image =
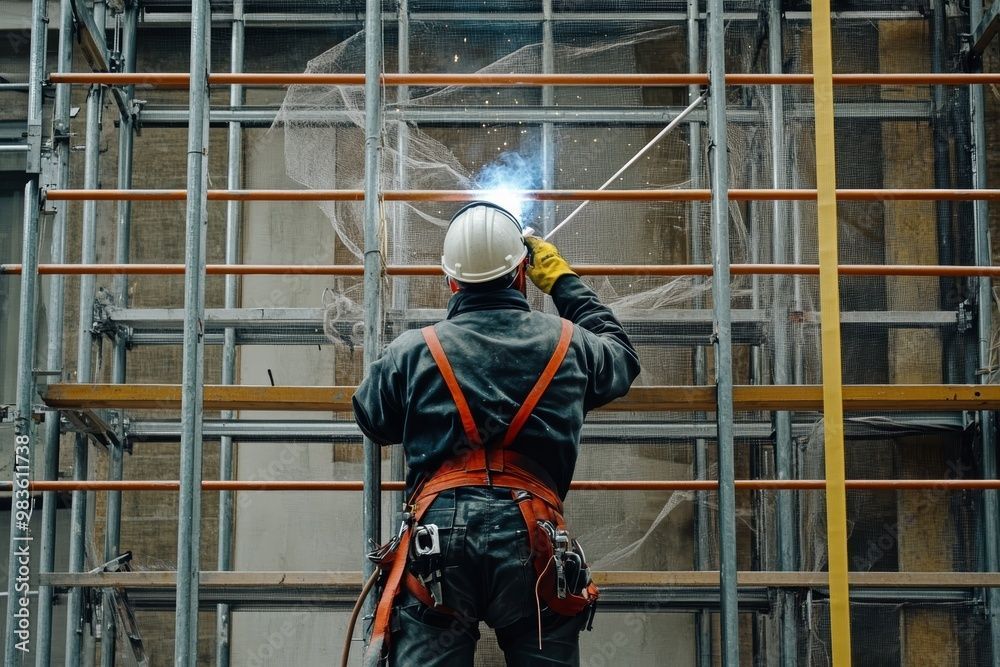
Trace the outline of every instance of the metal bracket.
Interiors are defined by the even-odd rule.
[[[38,369],[32,368],[32,374],[34,381],[34,390],[36,397],[44,392],[51,382],[62,382],[64,375],[63,370],[59,369]],[[32,419],[37,423],[43,422],[48,409],[43,405],[36,402],[32,407]]]
[[[94,337],[107,336],[113,343],[121,336],[125,336],[126,347],[129,348],[130,328],[116,323],[110,318],[110,312],[114,305],[114,296],[102,286],[96,294],[93,306],[92,326],[90,332]]]
[[[956,36],[960,45],[958,51],[957,57],[962,68],[966,71],[975,71],[980,64],[982,59],[981,54],[975,54],[972,50],[972,35],[969,33],[961,33]]]
[[[127,349],[132,350],[133,327],[116,321],[112,316],[112,311],[116,310],[113,295],[102,289],[101,299],[95,305],[94,330],[97,335],[107,336],[111,342],[122,341]]]
[[[122,446],[123,439],[120,430],[122,420],[115,412],[93,409],[84,409],[82,410],[66,410],[62,414],[66,417],[70,430],[90,436],[96,442],[107,448],[117,448]]]
[[[42,167],[42,129],[41,124],[28,124],[25,136],[25,143],[27,144],[26,165],[25,172],[33,174],[37,174],[41,173]]]
[[[964,334],[973,328],[976,317],[976,307],[968,300],[964,300],[957,305],[956,318],[957,330],[959,334]]]
[[[56,212],[54,204],[47,199],[46,194],[48,189],[58,187],[58,162],[55,158],[55,142],[69,141],[69,135],[53,128],[52,135],[43,152],[39,182],[40,186],[40,205],[42,214],[54,215]]]
[[[112,418],[114,421],[113,425],[117,427],[117,432],[119,433],[121,442],[125,452],[131,455],[133,452],[134,443],[130,433],[131,421],[123,412],[115,411]]]

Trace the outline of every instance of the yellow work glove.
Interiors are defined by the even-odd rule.
[[[528,236],[523,239],[531,252],[531,259],[527,269],[527,275],[536,286],[545,293],[549,294],[558,279],[565,275],[577,275],[572,269],[569,264],[560,254],[555,245],[535,236]]]

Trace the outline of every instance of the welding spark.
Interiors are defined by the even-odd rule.
[[[522,219],[524,206],[526,202],[520,194],[518,189],[505,186],[495,188],[491,188],[486,191],[484,199],[489,202],[497,205],[512,213],[520,222]]]
[[[475,178],[477,189],[486,191],[486,200],[504,208],[512,213],[523,225],[526,221],[525,216],[529,215],[533,202],[525,200],[519,192],[538,188],[541,181],[540,160],[509,151],[501,154],[495,161],[483,167]]]

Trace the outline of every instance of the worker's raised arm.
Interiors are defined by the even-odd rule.
[[[526,237],[525,241],[532,253],[532,259],[527,272],[528,276],[537,287],[551,296],[561,317],[569,320],[583,329],[586,359],[590,378],[584,409],[590,410],[605,404],[625,394],[640,371],[638,356],[621,324],[609,308],[600,301],[595,292],[578,277],[553,244],[536,237]]]
[[[404,402],[400,393],[405,384],[397,367],[391,348],[386,353],[372,364],[366,377],[358,387],[352,399],[355,419],[363,434],[379,445],[396,444],[402,442],[405,419]]]

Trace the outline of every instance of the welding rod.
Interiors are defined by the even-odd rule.
[[[597,190],[604,190],[632,165],[648,152],[653,146],[674,129],[701,103],[708,97],[708,91],[705,92],[680,113],[662,130],[602,185]],[[549,239],[560,229],[573,219],[591,200],[584,201],[563,220],[544,236],[545,241]]]

